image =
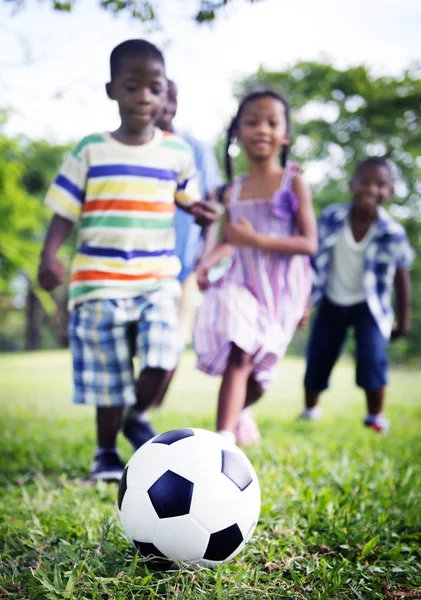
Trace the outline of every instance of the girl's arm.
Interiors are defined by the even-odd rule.
[[[298,202],[296,217],[299,235],[283,237],[273,237],[258,233],[246,219],[239,219],[237,223],[233,224],[226,221],[224,232],[227,239],[231,244],[239,246],[254,246],[268,251],[272,251],[287,255],[302,254],[312,255],[317,249],[317,228],[310,191],[300,175],[296,175],[292,182],[292,188],[296,195]]]
[[[231,256],[232,246],[226,242],[219,242],[208,255],[207,258],[199,263],[196,268],[197,282],[200,289],[205,290],[209,285],[208,273],[211,268],[221,263],[223,259]]]

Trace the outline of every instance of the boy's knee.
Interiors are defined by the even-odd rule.
[[[232,347],[229,360],[230,365],[238,369],[246,369],[252,367],[253,363],[252,361],[252,357],[240,348],[233,343]]]

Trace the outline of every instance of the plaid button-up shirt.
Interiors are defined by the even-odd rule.
[[[363,286],[367,303],[384,337],[390,338],[393,321],[392,296],[396,269],[406,267],[412,262],[413,254],[404,228],[387,213],[384,208],[378,207],[378,215],[377,228],[375,234],[367,246],[365,253],[363,281]],[[352,204],[333,204],[323,210],[318,221],[318,232],[319,244],[316,252],[311,259],[313,278],[312,303],[317,303],[324,294],[330,270],[332,250],[350,212]]]

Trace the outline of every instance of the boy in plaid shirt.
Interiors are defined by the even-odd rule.
[[[335,204],[327,207],[322,213],[318,223],[319,235],[319,247],[312,259],[314,280],[312,298],[313,303],[321,302],[313,324],[308,345],[306,371],[304,380],[305,394],[305,408],[301,415],[302,419],[318,419],[321,415],[319,400],[321,392],[327,388],[331,372],[340,354],[349,328],[354,327],[356,346],[356,383],[365,393],[368,411],[363,424],[379,432],[386,432],[390,424],[383,414],[388,367],[387,348],[389,341],[407,335],[410,325],[410,283],[408,269],[412,254],[405,231],[381,206],[393,193],[392,172],[384,158],[372,157],[357,164],[350,186],[352,201],[348,204]],[[393,326],[392,296],[394,289],[396,297],[397,325]]]

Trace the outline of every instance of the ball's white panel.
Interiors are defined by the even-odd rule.
[[[169,557],[184,562],[195,562],[202,558],[206,550],[209,540],[209,533],[190,515],[165,519],[161,519],[158,524],[153,542],[156,547],[164,554]]]
[[[132,489],[128,488],[123,499],[120,514],[121,521],[126,534],[131,541],[135,540],[143,542],[152,542],[155,535],[159,519],[155,511],[152,506],[147,492],[136,489]]]
[[[220,442],[221,436],[207,431],[194,429],[195,435],[179,441],[172,445],[169,458],[170,469],[188,479],[195,482],[204,476],[213,476],[221,472],[222,454],[222,446]]]
[[[195,483],[190,511],[190,513],[210,534],[235,524],[240,511],[241,493],[239,489],[227,478],[219,473],[200,480],[199,484]]]
[[[261,506],[261,498],[260,487],[257,479],[254,479],[251,485],[247,487],[248,488],[241,493],[241,501],[238,514],[237,523],[247,543],[250,539],[258,522]]]
[[[127,488],[132,489],[147,490],[160,476],[168,470],[169,458],[169,446],[162,444],[152,444],[149,442],[142,446],[133,454],[128,463],[127,480]]]

